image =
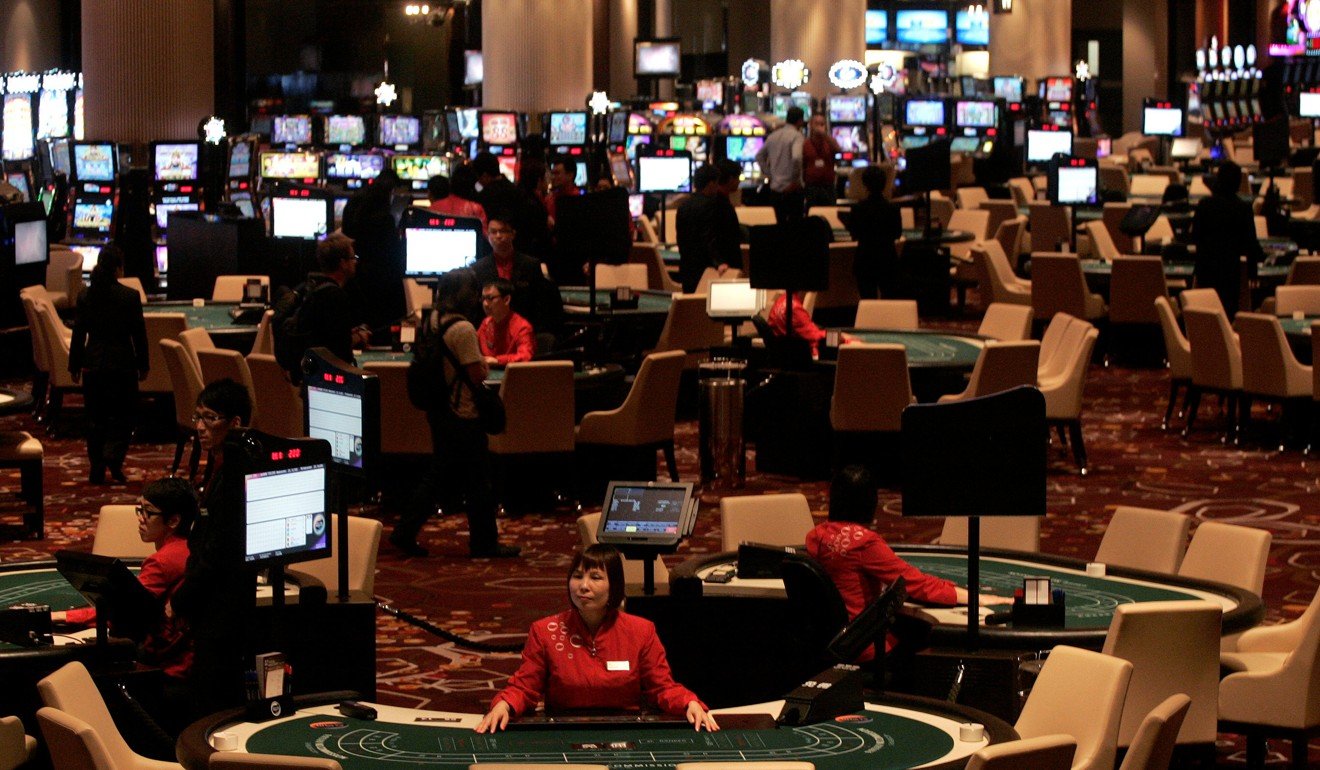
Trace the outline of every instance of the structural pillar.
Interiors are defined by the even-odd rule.
[[[1012,12],[1007,14],[992,13],[990,19],[989,67],[992,73],[1024,76],[1031,81],[1048,76],[1068,75],[1072,74],[1071,43],[1072,0],[1014,0]]]
[[[817,99],[837,90],[827,80],[828,67],[840,59],[863,60],[865,52],[865,22],[866,0],[771,0],[771,63],[788,59],[801,59],[811,71],[811,79],[804,88]]]
[[[625,99],[636,94],[638,90],[634,75],[633,42],[638,35],[638,3],[634,0],[609,0],[608,21],[609,78],[608,93],[613,99]]]
[[[196,137],[199,123],[214,112],[214,25],[212,0],[82,0],[82,63],[84,78],[86,137],[126,143],[142,143],[160,139],[188,139]]]
[[[483,104],[492,109],[512,109],[534,114],[555,109],[583,109],[592,90],[593,80],[592,0],[556,0],[550,3],[531,0],[482,0],[482,23],[484,71]]]

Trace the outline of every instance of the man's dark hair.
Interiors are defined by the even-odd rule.
[[[442,314],[463,313],[465,309],[473,304],[472,299],[474,288],[477,282],[475,274],[470,268],[460,268],[440,275],[437,281],[436,298],[436,307]]]
[[[882,194],[886,186],[888,179],[888,175],[885,169],[876,165],[872,165],[865,168],[861,175],[861,182],[870,194]]]
[[[1236,195],[1240,189],[1242,178],[1242,170],[1235,162],[1225,161],[1220,166],[1214,178],[1212,190],[1213,194],[1221,196],[1229,196]]]
[[[498,278],[491,281],[487,281],[482,288],[483,292],[488,288],[495,288],[501,297],[508,297],[512,295],[514,291],[514,285],[510,280],[502,278]]]
[[[734,179],[740,179],[742,174],[742,166],[738,163],[727,158],[718,160],[714,165],[718,173],[718,184],[723,185]]]
[[[601,569],[606,573],[609,592],[607,606],[611,609],[619,608],[625,597],[625,582],[621,556],[617,548],[612,545],[596,543],[575,554],[568,571],[568,579],[578,570]]]
[[[103,247],[99,253],[96,265],[91,272],[91,285],[99,288],[117,283],[119,270],[124,266],[124,252],[117,246],[111,244]]]
[[[227,421],[238,417],[241,425],[245,426],[250,422],[252,407],[250,396],[246,388],[232,379],[224,378],[206,385],[197,397],[197,406],[211,409]]]
[[[165,477],[147,483],[143,488],[142,497],[160,510],[167,519],[172,516],[179,516],[179,524],[175,533],[181,536],[187,536],[197,516],[199,507],[197,495],[191,484],[186,479],[179,477]]]
[[[570,179],[575,180],[578,166],[576,159],[563,155],[555,155],[551,161],[551,167],[559,165],[564,167],[566,172]]]
[[[316,255],[318,269],[324,273],[332,273],[338,270],[343,260],[354,258],[353,245],[352,239],[341,233],[332,233],[317,244]]]
[[[786,113],[786,123],[794,125],[801,125],[804,121],[805,112],[800,106],[794,105],[789,107]]]
[[[435,175],[430,178],[427,185],[428,197],[431,201],[436,201],[441,200],[447,197],[451,194],[451,186],[449,178],[443,175]]]
[[[699,192],[706,188],[710,184],[718,182],[719,176],[718,170],[713,166],[707,163],[700,166],[693,172],[691,185],[691,189],[695,192]]]
[[[470,163],[465,163],[453,169],[450,178],[451,193],[467,200],[474,200],[476,196],[477,175]]]
[[[832,521],[842,521],[868,525],[873,521],[878,502],[878,493],[877,486],[871,474],[865,467],[858,465],[849,465],[840,470],[833,478],[830,488],[830,506],[827,518]]]
[[[493,176],[500,176],[500,170],[498,161],[494,155],[488,151],[483,151],[476,156],[470,164],[473,170],[479,178],[486,175]]]
[[[487,228],[496,221],[503,223],[507,227],[517,232],[518,227],[512,212],[507,210],[497,210],[488,214],[487,221]]]

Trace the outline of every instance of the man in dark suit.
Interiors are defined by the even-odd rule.
[[[902,235],[900,210],[883,196],[888,178],[885,170],[877,166],[870,166],[862,172],[861,181],[869,196],[853,205],[847,224],[850,233],[857,242],[854,271],[858,284],[859,295],[862,299],[891,298],[896,296],[898,265],[896,242]]]
[[[703,165],[694,172],[692,186],[695,192],[680,205],[676,214],[676,232],[680,256],[680,279],[685,293],[694,293],[706,268],[715,268],[722,276],[730,268],[738,269],[741,265],[740,239],[741,232],[736,213],[730,201],[730,195],[737,190],[742,168],[730,160],[722,160],[713,165]]]
[[[1212,186],[1212,194],[1199,202],[1195,210],[1192,226],[1193,240],[1197,248],[1194,274],[1196,286],[1216,290],[1231,320],[1239,308],[1242,274],[1241,258],[1245,255],[1248,276],[1255,277],[1258,265],[1266,257],[1256,235],[1251,206],[1237,197],[1242,180],[1242,170],[1236,163],[1226,162],[1219,167]]]
[[[478,285],[484,286],[499,279],[509,280],[513,285],[512,311],[529,320],[537,334],[557,335],[562,325],[563,306],[557,287],[545,277],[539,261],[516,250],[514,245],[517,233],[511,214],[504,212],[494,212],[490,215],[487,235],[493,252],[472,265]],[[539,342],[538,349],[549,350]]]

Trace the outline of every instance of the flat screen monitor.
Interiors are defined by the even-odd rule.
[[[252,145],[244,140],[233,143],[230,147],[229,152],[227,178],[232,179],[244,179],[250,177],[252,173]]]
[[[0,136],[0,147],[3,151],[3,159],[9,161],[27,160],[34,156],[35,148],[35,135],[33,121],[31,95],[26,93],[6,94],[4,99],[3,122],[3,132]]]
[[[879,47],[888,42],[888,10],[866,10],[865,15],[865,42],[868,47]]]
[[[464,85],[470,86],[482,84],[484,80],[484,61],[483,52],[479,50],[468,50],[464,52]]]
[[[735,280],[717,280],[710,284],[707,296],[707,315],[713,319],[728,318],[750,318],[761,311],[761,292],[751,287],[750,279],[737,279]]]
[[[1091,205],[1099,202],[1099,190],[1098,169],[1095,165],[1073,166],[1060,164],[1053,172],[1050,188],[1052,202],[1061,205]]]
[[[611,171],[614,182],[617,186],[632,189],[633,185],[632,170],[625,154],[619,153],[611,153],[609,157],[610,161]]]
[[[1180,137],[1183,133],[1183,109],[1177,108],[1143,107],[1142,134],[1149,135]]]
[[[680,73],[680,40],[676,38],[649,40],[635,40],[635,77],[678,77]]]
[[[331,548],[327,512],[327,467],[324,463],[299,467],[244,474],[244,561],[251,565],[300,561],[328,556]]]
[[[413,146],[419,144],[421,140],[421,122],[418,117],[407,115],[382,115],[379,119],[378,129],[379,137],[378,145],[385,147],[398,147]]]
[[[85,233],[107,234],[110,232],[114,213],[114,204],[110,201],[100,201],[96,202],[76,201],[73,208],[72,225],[74,230]]]
[[[838,145],[841,153],[849,153],[857,155],[865,155],[868,151],[867,134],[864,125],[852,124],[854,125],[837,125],[831,127],[831,134]]]
[[[945,104],[943,100],[933,99],[929,100],[919,99],[909,99],[904,106],[904,121],[907,126],[916,127],[940,127],[946,125],[945,112]]]
[[[701,103],[706,111],[711,111],[723,105],[724,89],[720,80],[705,79],[696,81],[696,100]]]
[[[1046,163],[1057,154],[1071,156],[1073,135],[1067,131],[1027,130],[1026,159],[1028,163]]]
[[[1303,92],[1299,94],[1299,116],[1306,118],[1320,118],[1320,93]]]
[[[617,145],[625,142],[627,135],[629,113],[625,111],[617,111],[610,114],[608,126],[607,140],[610,145]]]
[[[470,266],[478,257],[480,229],[428,228],[405,228],[405,273],[410,276],[434,276]]]
[[[832,123],[865,123],[867,118],[867,101],[865,95],[830,95],[827,100],[827,106],[828,120]]]
[[[685,192],[689,190],[692,171],[690,155],[685,154],[668,156],[639,155],[637,159],[638,171],[638,191],[644,193],[673,192]]]
[[[153,145],[154,180],[158,182],[183,181],[194,181],[200,179],[200,166],[201,144],[193,142],[185,143],[157,143]]]
[[[750,163],[755,162],[757,154],[765,143],[765,137],[759,136],[730,136],[725,138],[726,157],[730,160],[741,163]]]
[[[517,128],[518,122],[516,114],[511,112],[484,112],[480,113],[480,136],[482,143],[491,146],[503,147],[516,144],[518,140],[518,133]]]
[[[162,231],[167,229],[169,216],[174,212],[183,211],[196,211],[200,210],[200,204],[196,201],[166,202],[155,203],[155,215],[157,228]]]
[[[1200,154],[1202,147],[1200,139],[1195,137],[1180,137],[1173,140],[1171,151],[1171,158],[1188,160],[1196,158]]]
[[[942,44],[948,42],[948,11],[929,9],[898,9],[895,15],[895,38],[897,42],[911,44]]]
[[[377,379],[340,361],[323,349],[315,349],[308,354],[312,369],[305,380],[306,389],[305,414],[308,436],[327,441],[330,446],[332,462],[346,470],[363,472],[368,464],[366,456],[371,447],[379,443],[378,431],[373,435],[372,424],[379,413],[379,388]]]
[[[24,202],[29,202],[33,200],[31,188],[27,174],[20,172],[7,172],[5,176],[6,181],[21,192]]]
[[[77,182],[111,182],[115,181],[116,159],[115,145],[110,143],[75,143],[73,147],[74,175]]]
[[[1071,78],[1065,77],[1050,77],[1045,80],[1044,100],[1048,102],[1054,102],[1058,103],[1071,101],[1073,90],[1073,83]]]
[[[331,203],[329,199],[322,198],[284,197],[273,197],[271,201],[272,235],[278,238],[292,238],[310,240],[324,238],[329,231],[331,220]]]
[[[1001,98],[1010,103],[1019,103],[1022,101],[1024,86],[1022,77],[1011,77],[997,76],[992,79],[994,97]]]
[[[311,117],[307,115],[281,115],[273,117],[272,126],[272,143],[276,145],[308,145],[312,143],[312,126]]]
[[[317,153],[307,152],[263,152],[260,156],[260,176],[269,179],[288,179],[293,180],[314,179],[320,176],[320,157]]]
[[[69,105],[67,91],[43,90],[40,95],[38,106],[38,118],[37,139],[47,139],[65,137],[69,136],[70,126]]]
[[[331,146],[359,146],[367,143],[367,131],[364,117],[359,115],[331,115],[325,117],[325,144]]]
[[[14,230],[15,242],[15,265],[41,264],[48,260],[47,229],[45,220],[33,220],[29,221],[16,222]]]
[[[432,176],[441,175],[447,175],[449,169],[446,161],[442,156],[428,155],[395,155],[392,159],[393,169],[400,179],[406,181],[428,181]]]
[[[607,488],[597,535],[599,542],[621,545],[652,545],[664,547],[674,546],[690,531],[694,508],[692,483],[612,481]]]
[[[998,112],[996,103],[992,101],[973,100],[960,100],[955,103],[955,125],[959,128],[969,128],[986,129],[996,127],[998,120]]]
[[[989,42],[990,31],[989,26],[989,13],[984,11],[975,14],[969,9],[957,10],[955,17],[955,39],[958,44],[968,46],[987,46]]]
[[[464,140],[471,140],[478,139],[480,135],[479,110],[475,108],[459,108],[455,112],[458,123],[460,136]]]
[[[549,143],[552,147],[569,146],[581,146],[586,144],[587,134],[588,115],[584,112],[551,112],[549,122]]]
[[[366,180],[375,179],[384,169],[386,158],[382,155],[363,153],[330,153],[326,157],[325,175],[327,179],[347,179]]]

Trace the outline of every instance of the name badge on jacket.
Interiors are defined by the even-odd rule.
[[[606,661],[607,671],[630,671],[630,662],[627,660],[612,660],[610,661]]]

